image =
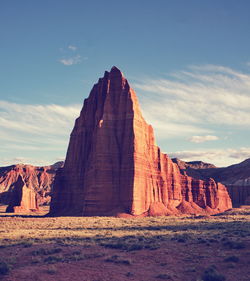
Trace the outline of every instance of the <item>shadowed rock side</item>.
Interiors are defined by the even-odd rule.
[[[197,180],[181,174],[178,166],[171,161],[166,154],[161,153],[160,148],[156,146],[152,127],[146,123],[141,114],[136,95],[118,68],[113,67],[110,72],[105,72],[104,76],[94,86],[89,96],[84,102],[84,106],[71,134],[68,150],[64,167],[58,171],[55,181],[50,211],[50,215],[81,215],[85,216],[106,215],[116,215],[121,212],[136,216],[143,215],[165,215],[182,212],[187,213],[198,213],[207,212],[214,213],[231,208],[231,201],[224,186],[220,184],[216,184],[212,179],[208,181]]]
[[[222,168],[218,168],[211,164],[200,162],[202,161],[189,162],[185,162],[176,158],[172,159],[179,167],[182,173],[186,174],[195,178],[200,179],[206,180],[210,178],[214,178],[216,182],[220,182],[226,186],[232,201],[234,207],[239,207],[240,205],[249,204],[250,200],[250,159],[247,159],[242,162],[241,163]]]
[[[18,213],[23,212],[36,211],[38,210],[38,206],[36,194],[34,190],[26,186],[24,181],[21,175],[19,175],[17,180],[13,188],[10,193],[10,201],[8,206],[6,210],[6,212],[11,212]]]
[[[53,185],[55,175],[57,169],[63,165],[63,162],[58,162],[53,165],[41,167],[37,167],[30,165],[20,164],[4,167],[0,167],[0,203],[8,205],[12,199],[13,193],[12,195],[12,190],[15,190],[18,179],[20,175],[21,177],[27,187],[33,190],[36,194],[37,200],[39,205],[48,205],[50,202],[50,197],[51,189]]]

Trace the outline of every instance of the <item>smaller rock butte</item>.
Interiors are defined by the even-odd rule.
[[[22,213],[23,212],[38,211],[38,207],[36,194],[34,190],[26,186],[24,181],[21,175],[19,175],[14,187],[14,188],[11,192],[11,198],[8,206],[6,210],[6,212]]]
[[[231,200],[225,187],[211,179],[204,181],[181,174],[180,169],[166,154],[162,153],[156,144],[152,127],[146,123],[141,113],[136,95],[119,69],[114,66],[110,72],[106,71],[104,75],[92,89],[89,96],[84,102],[84,106],[71,134],[68,150],[64,167],[58,171],[55,181],[50,211],[50,215],[61,215],[100,216],[104,215],[137,216],[153,216],[183,213],[192,214],[211,214],[223,211],[232,207]]]
[[[0,168],[0,204],[6,204],[13,207],[7,209],[8,211],[17,212],[27,210],[36,210],[35,204],[39,206],[48,205],[50,202],[50,198],[51,190],[56,172],[57,169],[63,165],[62,161],[50,166],[38,167],[30,165],[20,164],[4,167]],[[28,191],[33,199],[28,199]],[[22,206],[22,208],[12,208],[15,206]],[[35,199],[38,203],[34,204],[33,200],[34,202]]]

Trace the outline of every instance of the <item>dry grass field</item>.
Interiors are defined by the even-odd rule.
[[[211,216],[150,217],[133,219],[106,217],[43,217],[43,211],[36,216],[5,214],[1,208],[0,213],[0,280],[67,280],[78,281],[133,280],[150,281],[155,280],[194,281],[249,281],[250,271],[250,218],[250,209],[246,207],[232,210],[219,215]]]

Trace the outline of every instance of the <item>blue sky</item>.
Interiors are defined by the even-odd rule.
[[[73,126],[74,120],[78,115],[84,98],[88,96],[92,86],[103,73],[114,65],[121,69],[137,93],[145,119],[154,126],[157,139],[162,151],[185,160],[201,160],[211,162],[219,166],[223,166],[239,162],[250,156],[250,30],[250,1],[210,0],[198,1],[163,0],[105,1],[55,0],[51,1],[2,0],[0,6],[0,166],[21,162],[41,165],[53,163],[65,157],[70,132]]]

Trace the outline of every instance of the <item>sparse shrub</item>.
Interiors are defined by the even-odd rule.
[[[171,240],[175,240],[180,243],[186,243],[188,239],[189,241],[190,237],[188,234],[178,234],[176,235],[172,238],[171,239]]]
[[[205,281],[224,281],[226,280],[225,276],[219,273],[218,272],[215,267],[216,266],[211,266],[207,268],[202,275],[202,280]]]
[[[158,244],[151,244],[151,245],[144,247],[150,250],[156,250],[160,248],[160,245]]]
[[[236,256],[230,256],[226,258],[223,260],[226,262],[238,262],[239,260],[240,259]]]
[[[57,271],[55,267],[53,266],[52,266],[48,267],[48,268],[45,272],[48,274],[53,275],[57,273]]]
[[[10,265],[7,263],[3,261],[0,261],[0,275],[5,275],[9,273],[10,269]]]
[[[116,242],[112,243],[101,243],[101,246],[103,246],[107,248],[116,249],[123,249],[124,248],[124,244],[120,243],[114,243]]]
[[[143,249],[143,246],[139,244],[126,244],[125,246],[124,244],[124,249],[128,251],[134,251]]]
[[[24,242],[22,242],[21,245],[25,248],[31,247],[33,244],[33,243],[29,241],[30,242],[26,241]]]
[[[211,244],[212,243],[219,242],[215,239],[212,238],[208,240]]]
[[[199,238],[197,239],[199,244],[206,244],[207,242],[208,241],[202,238]]]
[[[90,259],[102,257],[106,254],[100,253],[92,253],[90,254],[84,254],[84,256],[86,259]]]
[[[196,268],[194,267],[190,267],[185,271],[188,272],[196,272]]]
[[[185,243],[186,241],[187,240],[183,238],[179,238],[178,240],[177,238],[177,242],[181,243]]]
[[[62,257],[56,256],[49,256],[45,258],[44,261],[45,262],[51,264],[59,262],[62,262],[63,261]]]
[[[156,276],[156,278],[164,280],[172,280],[172,277],[170,275],[166,274],[160,274]]]
[[[80,255],[81,253],[81,251],[79,250],[75,251],[74,252],[73,250],[72,255]]]
[[[61,248],[47,249],[41,248],[39,249],[31,252],[31,253],[33,256],[42,255],[50,255],[62,252],[62,249]]]
[[[79,261],[85,259],[84,255],[80,255],[82,254],[78,255],[75,255],[69,256],[65,258],[65,261]]]
[[[131,265],[131,260],[129,259],[124,259],[118,256],[118,255],[114,255],[104,260],[107,262],[110,262],[118,264]]]
[[[31,259],[31,263],[34,264],[40,263],[42,261],[41,257],[32,257]]]
[[[224,246],[230,249],[241,249],[245,248],[245,244],[243,242],[233,241],[227,241],[223,243]]]
[[[116,241],[118,242],[104,243],[99,244],[107,248],[115,249],[119,249],[129,251],[134,251],[144,249],[143,244],[135,243],[130,243],[126,241],[122,242],[120,242]]]
[[[131,277],[135,275],[134,274],[130,272],[128,272],[124,275],[127,277]]]

